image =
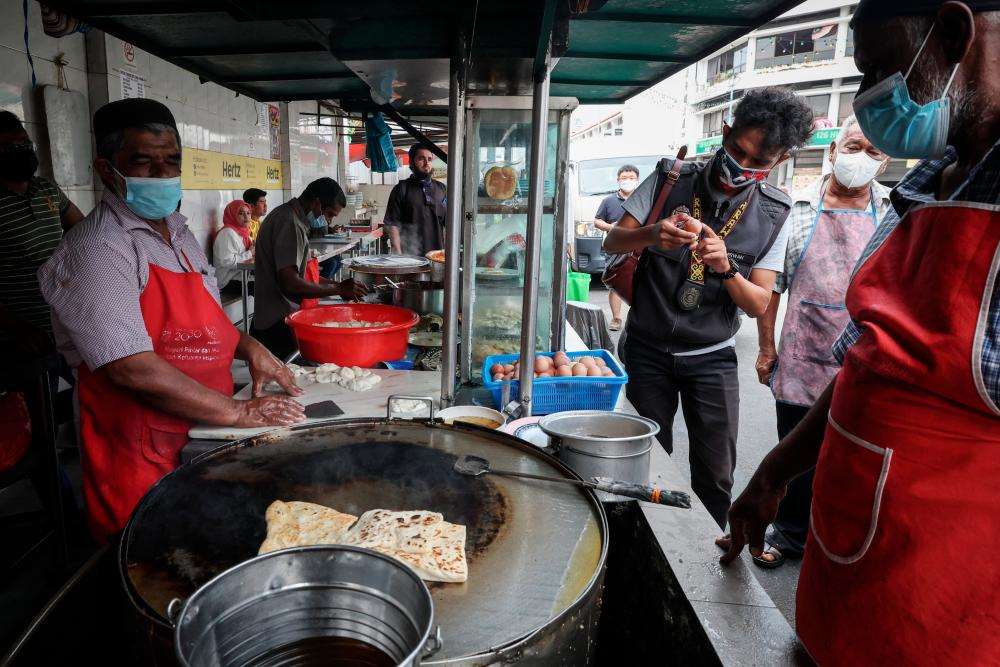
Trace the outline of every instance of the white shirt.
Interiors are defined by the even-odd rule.
[[[230,281],[239,275],[238,263],[251,261],[253,257],[252,251],[245,248],[244,241],[237,232],[230,227],[224,227],[217,235],[213,245],[213,264],[216,270],[217,283],[220,290],[226,286]]]

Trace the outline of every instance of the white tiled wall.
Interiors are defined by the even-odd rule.
[[[268,127],[258,125],[258,108],[262,104],[211,83],[202,84],[197,76],[136,48],[128,52],[132,58],[131,63],[126,57],[126,44],[109,34],[106,38],[108,100],[114,101],[122,98],[121,70],[131,71],[145,80],[145,96],[164,103],[172,112],[178,125],[183,146],[262,158],[271,158]],[[208,251],[208,243],[214,231],[222,226],[222,209],[230,202],[242,196],[242,190],[185,190],[180,212],[188,217],[188,225]],[[268,191],[268,203],[272,208],[283,202],[283,193],[279,190]]]
[[[57,69],[53,61],[60,52],[67,63],[64,70],[69,88],[87,94],[87,75],[84,36],[78,33],[58,39],[46,36],[41,27],[41,12],[38,2],[28,2],[29,44],[38,86],[32,89],[30,68],[24,41],[24,19],[21,2],[5,0],[0,3],[0,109],[9,111],[21,118],[32,140],[37,143],[40,162],[40,175],[51,178],[51,147],[48,140],[42,96],[42,86],[57,84]],[[68,196],[85,212],[93,207],[94,199],[91,185],[81,185],[71,188],[64,188]]]
[[[211,83],[201,84],[197,76],[135,48],[130,62],[122,41],[109,35],[105,39],[107,96],[110,102],[122,98],[121,77],[115,70],[128,69],[145,79],[145,96],[165,103],[176,117],[183,146],[256,157],[267,158],[271,156],[268,127],[258,125],[257,102]],[[65,68],[69,88],[88,95],[88,67],[84,36],[80,33],[54,40],[43,33],[39,4],[33,0],[29,2],[29,42],[39,86],[33,91],[23,37],[24,25],[21,2],[0,0],[0,109],[10,110],[24,120],[29,133],[39,146],[40,174],[51,177],[51,160],[40,86],[56,84],[56,68],[52,60],[61,52],[69,65]],[[287,104],[290,114],[289,135],[283,139],[282,156],[289,160],[290,173],[285,174],[285,189],[295,195],[299,194],[308,182],[322,176],[336,177],[337,145],[332,128],[314,128],[315,118],[300,116],[300,112],[315,112],[316,102]],[[242,191],[216,190],[186,190],[180,211],[189,217],[189,225],[208,250],[208,238],[221,223],[222,207],[242,195]],[[85,214],[94,207],[94,184],[63,189]],[[273,208],[284,201],[285,191],[268,191],[268,203]]]

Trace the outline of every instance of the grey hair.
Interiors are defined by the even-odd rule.
[[[852,114],[846,118],[835,140],[838,146],[839,147],[845,140],[850,131],[853,127],[858,126],[858,122],[854,114]]]
[[[97,153],[98,157],[106,160],[113,161],[115,156],[122,148],[124,144],[124,130],[117,130],[105,136],[97,145]],[[172,126],[162,123],[147,123],[128,128],[158,134],[166,132],[171,132],[176,138],[178,149],[181,150],[181,142],[178,131]]]

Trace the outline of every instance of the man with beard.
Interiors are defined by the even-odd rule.
[[[720,526],[724,525],[730,502],[735,467],[740,395],[734,337],[740,326],[740,310],[752,317],[764,315],[777,274],[783,270],[787,232],[784,224],[792,204],[787,194],[765,182],[771,171],[809,138],[812,115],[804,101],[787,88],[765,88],[747,92],[737,106],[731,125],[724,125],[722,144],[713,160],[704,165],[686,163],[659,212],[653,210],[674,161],[667,157],[623,204],[625,213],[609,232],[604,244],[607,253],[620,254],[642,251],[634,281],[633,300],[625,332],[626,340],[620,347],[629,377],[627,396],[640,414],[660,424],[659,441],[667,452],[672,454],[672,422],[680,403],[689,434],[692,488]]]
[[[428,252],[445,248],[445,219],[447,211],[447,188],[444,184],[431,178],[434,154],[428,147],[418,144],[409,148],[410,177],[396,185],[391,191],[383,224],[388,228],[393,252],[421,256]]]
[[[52,348],[50,310],[39,288],[37,271],[51,256],[65,232],[84,217],[57,185],[35,174],[38,166],[34,145],[19,119],[9,111],[0,111],[0,340],[12,341],[20,348],[33,353],[41,352]]]
[[[810,531],[797,591],[796,628],[811,656],[822,665],[893,664],[996,664],[1000,640],[1000,571],[988,547],[1000,540],[1000,492],[1000,285],[1000,78],[995,75],[1000,44],[1000,1],[862,0],[853,19],[856,64],[864,76],[853,108],[866,138],[894,159],[923,159],[891,192],[893,207],[860,258],[845,299],[851,320],[833,348],[843,367],[800,424],[766,457],[729,513],[733,541],[722,562],[729,563],[749,544],[751,554],[760,555],[766,529],[790,481],[815,465]]]

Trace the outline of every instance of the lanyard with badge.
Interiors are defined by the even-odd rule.
[[[685,310],[693,310],[699,307],[705,284],[705,263],[697,251],[692,250],[688,274],[687,278],[679,293],[678,298],[680,307]],[[725,239],[732,231],[741,219],[749,205],[753,192],[743,202],[738,205],[728,220],[716,234],[721,239]],[[696,193],[692,202],[692,216],[702,222],[702,204],[701,199]]]

